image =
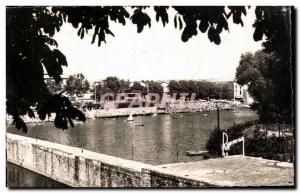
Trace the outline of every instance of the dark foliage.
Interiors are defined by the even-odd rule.
[[[145,83],[149,93],[156,93],[160,95],[162,95],[163,91],[163,85],[162,87],[161,83],[154,81],[144,81],[144,83]]]
[[[212,157],[220,157],[222,153],[221,149],[222,143],[222,131],[218,128],[217,127],[213,129],[210,134],[208,140],[206,144],[206,149]]]
[[[220,157],[222,152],[222,150],[221,152],[223,130],[221,130],[217,128],[215,128],[210,134],[209,138],[206,144],[206,148],[213,157]],[[228,136],[229,141],[231,141],[233,140],[241,137],[244,136],[244,130],[254,125],[255,124],[252,120],[248,122],[243,123],[239,124],[235,124],[231,127],[227,129],[224,130]],[[230,154],[241,154],[242,148],[241,144],[237,144],[233,146],[232,145],[230,152]]]
[[[122,79],[117,78],[117,77],[110,76],[103,80],[102,91],[103,93],[107,92],[120,93],[129,89],[130,82]]]
[[[41,120],[45,120],[46,116],[47,115],[51,115],[51,113],[55,113],[56,115],[54,122],[55,127],[59,128],[64,130],[68,128],[68,123],[74,128],[74,124],[72,120],[77,119],[84,122],[86,121],[85,115],[79,110],[77,108],[73,107],[68,98],[60,95],[51,95],[48,99],[44,101],[39,103],[37,106],[37,111]]]
[[[51,94],[56,94],[62,91],[63,90],[62,83],[62,82],[57,83],[52,79],[46,79],[45,82],[48,89]]]
[[[293,162],[294,158],[294,154],[293,149],[294,145],[292,140],[284,139],[286,138],[282,137],[270,136],[272,137],[264,138],[253,138],[247,139],[246,144],[245,142],[245,147],[247,151],[247,155],[251,156],[262,157],[266,159],[279,160],[277,161]],[[286,146],[285,149],[282,147]]]
[[[224,30],[229,30],[228,24],[227,20],[232,16],[234,24],[241,24],[243,27],[242,14],[246,16],[246,8],[243,6],[228,6],[229,11],[228,14],[225,10],[225,6],[205,7],[206,6],[198,7],[179,7],[175,6],[174,8],[178,13],[174,19],[175,27],[177,27],[177,20],[178,20],[180,30],[183,26],[182,21],[183,20],[185,24],[181,38],[183,42],[188,41],[192,36],[196,36],[198,34],[197,29],[199,28],[200,32],[204,33],[207,32],[208,37],[210,41],[218,45],[221,43],[220,33]],[[199,20],[199,26],[196,24]]]
[[[293,124],[294,104],[293,99],[296,92],[292,90],[295,88],[293,74],[295,69],[295,65],[292,61],[292,42],[293,44],[291,33],[292,28],[291,17],[291,9],[286,7],[256,7],[256,20],[254,24],[255,29],[254,36],[253,34],[255,40],[261,40],[264,35],[266,39],[263,43],[263,49],[255,53],[256,54],[247,53],[241,56],[240,64],[236,72],[236,77],[239,84],[249,84],[249,91],[256,101],[253,106],[253,109],[257,110],[261,123],[284,123]]]
[[[231,128],[224,130],[227,134],[230,142],[231,141],[238,138],[245,136],[245,153],[247,156],[262,157],[266,159],[270,159],[282,161],[293,161],[293,143],[289,144],[284,137],[279,137],[273,136],[267,137],[262,135],[261,131],[255,130],[254,135],[248,136],[245,132],[246,129],[251,127],[255,125],[255,121],[249,121],[244,123],[238,124],[234,124]],[[222,134],[222,130],[215,128],[210,134],[209,138],[206,144],[206,149],[208,150],[212,157],[216,158],[221,156]],[[230,147],[229,155],[240,155],[242,152],[242,143],[238,143]],[[287,151],[282,148],[285,144]]]
[[[143,85],[136,81],[134,82],[133,83],[133,84],[130,88],[131,91],[139,91],[143,92],[146,88],[143,86],[141,86]]]
[[[219,99],[233,99],[233,82],[230,81],[228,82],[217,83],[205,81],[200,81],[188,80],[190,81],[184,80],[177,81],[172,79],[169,83],[169,91],[171,95],[174,93],[196,93],[196,99],[206,99],[210,98]]]

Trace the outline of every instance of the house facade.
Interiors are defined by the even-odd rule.
[[[249,94],[248,89],[248,85],[239,85],[238,83],[234,82],[233,81],[234,91],[234,100],[236,100],[246,103],[250,104],[253,103],[254,100],[253,99]]]

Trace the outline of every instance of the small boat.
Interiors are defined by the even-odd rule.
[[[208,153],[208,151],[206,150],[202,151],[187,151],[186,154],[188,156],[200,156]]]
[[[205,113],[205,114],[202,115],[205,117],[207,117],[209,115]]]
[[[157,113],[153,113],[155,114],[152,114],[152,116],[157,116]]]
[[[133,121],[133,114],[131,112],[129,116],[127,119],[127,121]]]
[[[144,126],[146,125],[142,123],[138,123],[137,126]]]

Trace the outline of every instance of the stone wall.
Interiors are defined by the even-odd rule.
[[[73,187],[204,187],[211,186],[210,184],[203,182],[191,177],[183,176],[180,174],[150,165],[93,152],[83,149],[49,142],[21,136],[7,133],[6,142],[6,151],[7,161],[48,177],[54,180]]]

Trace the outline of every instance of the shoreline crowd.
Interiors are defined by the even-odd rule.
[[[114,108],[92,109],[90,110],[86,109],[82,109],[87,119],[104,118],[110,118],[128,116],[132,114],[135,116],[141,115],[142,116],[146,115],[161,114],[165,114],[174,112],[176,113],[199,112],[205,112],[214,111],[218,108],[221,110],[232,110],[245,108],[249,108],[250,106],[246,104],[235,101],[225,100],[212,100],[208,101],[202,100],[197,101],[187,101],[181,102],[177,101],[172,103],[167,103],[155,105],[154,107],[147,107],[125,108]],[[35,111],[35,118],[31,118],[27,115],[23,116],[22,117],[25,123],[38,123],[43,121],[39,119],[37,114]],[[55,117],[53,112],[51,116],[46,118],[45,122],[53,122]],[[13,122],[12,116],[7,115],[6,118],[7,124],[12,124]]]

